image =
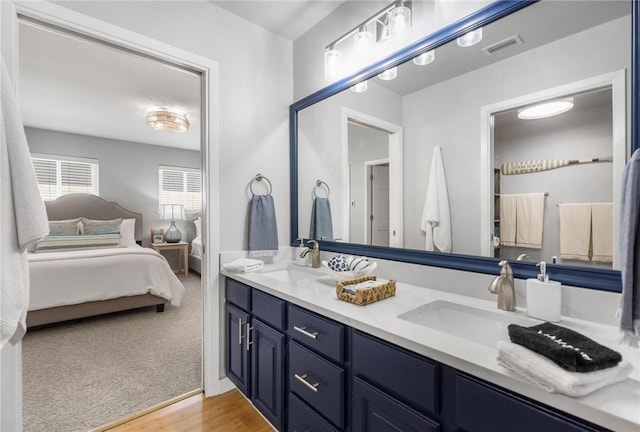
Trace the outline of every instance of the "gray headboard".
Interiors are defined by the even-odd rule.
[[[135,240],[139,243],[142,239],[142,214],[130,211],[123,208],[118,204],[114,202],[109,202],[95,195],[79,193],[75,193],[62,196],[52,201],[45,201],[46,210],[49,220],[61,220],[82,217],[90,219],[104,220],[121,218],[126,219],[135,218]]]

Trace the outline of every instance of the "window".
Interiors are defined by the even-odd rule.
[[[185,210],[199,211],[201,207],[201,177],[200,170],[194,169],[164,166],[160,166],[159,171],[160,195],[159,204],[182,204]]]
[[[63,195],[74,193],[85,193],[99,195],[98,180],[98,161],[94,159],[76,158],[63,156],[43,155],[33,155],[31,159],[35,172],[39,188],[42,198],[46,201],[53,200]]]

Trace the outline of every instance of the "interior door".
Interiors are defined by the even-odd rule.
[[[380,165],[372,165],[369,178],[370,180],[370,210],[369,214],[370,226],[370,244],[378,246],[390,246],[389,235],[389,163]]]

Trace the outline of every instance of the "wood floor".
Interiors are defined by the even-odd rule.
[[[218,432],[273,432],[273,428],[262,417],[244,397],[238,390],[234,390],[218,396],[207,398],[201,393],[135,419],[108,430],[112,432],[149,432],[153,431],[176,432],[193,432],[197,431]]]

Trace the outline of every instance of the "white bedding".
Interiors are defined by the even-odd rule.
[[[202,242],[201,237],[197,237],[192,240],[191,245],[191,250],[190,254],[193,256],[201,258],[202,256]]]
[[[170,301],[172,305],[179,306],[184,292],[184,287],[171,269],[165,258],[156,251],[136,245],[128,247],[57,252],[33,253],[28,256],[31,283],[29,311],[54,307],[149,293]]]

